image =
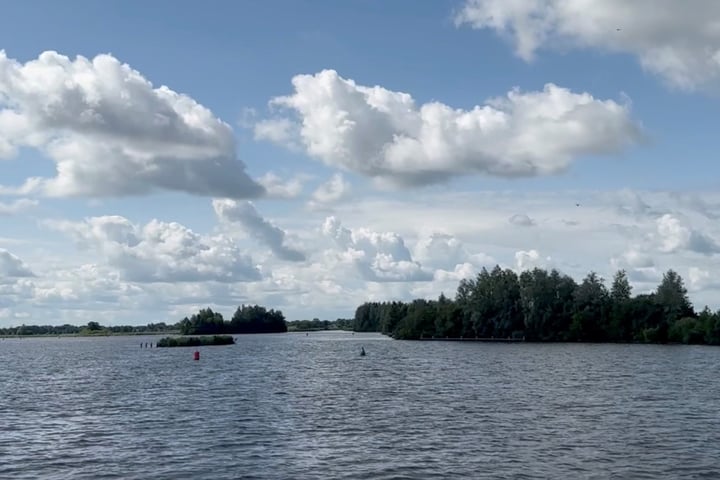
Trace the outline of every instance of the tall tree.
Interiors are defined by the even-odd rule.
[[[575,291],[575,311],[570,333],[573,339],[588,341],[606,341],[608,304],[609,296],[602,279],[594,272],[590,272]]]
[[[632,320],[630,317],[629,312],[632,290],[626,271],[621,269],[615,273],[610,292],[610,299],[611,303],[609,323],[607,335],[609,341],[628,341],[632,339]]]
[[[684,317],[696,317],[695,313],[688,296],[687,290],[682,279],[678,273],[671,269],[663,275],[663,278],[655,293],[655,300],[661,309],[663,314],[663,318],[657,330],[658,340],[663,342],[667,340],[670,326],[678,320]]]

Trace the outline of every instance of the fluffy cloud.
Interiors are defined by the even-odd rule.
[[[332,239],[339,249],[339,253],[325,252],[329,262],[336,262],[330,270],[341,269],[343,265],[352,265],[357,269],[366,282],[429,282],[435,285],[426,287],[411,286],[405,289],[406,294],[412,291],[432,291],[455,290],[458,280],[475,276],[482,266],[489,267],[495,264],[495,260],[484,253],[470,253],[462,243],[452,235],[436,232],[419,238],[415,243],[412,252],[401,235],[393,232],[377,232],[367,228],[350,229],[343,227],[338,218],[326,217],[322,230],[325,236]],[[337,281],[346,282],[345,274],[341,272],[336,277]]]
[[[30,269],[19,257],[4,249],[0,248],[0,283],[7,278],[15,278],[32,277],[34,275]]]
[[[73,59],[49,51],[24,64],[7,57],[4,51],[0,51],[0,156],[12,156],[18,146],[36,147],[56,163],[57,176],[53,178],[32,178],[19,188],[3,188],[7,192],[26,193],[37,192],[51,196],[86,196],[97,197],[147,194],[159,190],[181,191],[192,194],[233,198],[250,198],[262,195],[265,190],[246,174],[244,165],[237,157],[232,129],[191,98],[163,86],[155,87],[139,73],[110,55],[98,55],[91,60],[80,56]]]
[[[720,281],[716,275],[706,269],[695,267],[690,267],[688,270],[688,279],[687,286],[689,291],[696,292],[708,289],[720,289]]]
[[[673,0],[602,0],[528,0],[519,2],[504,0],[467,0],[455,17],[456,25],[467,25],[479,29],[491,29],[510,39],[514,44],[517,55],[526,60],[532,60],[539,49],[546,47],[561,49],[574,48],[592,48],[634,55],[645,69],[660,76],[671,85],[684,89],[692,89],[716,84],[720,78],[720,31],[717,27],[717,20],[720,16],[720,3],[714,0],[692,0],[691,5]]]
[[[345,169],[386,182],[402,185],[420,185],[436,183],[456,175],[479,173],[507,177],[546,175],[561,172],[582,155],[616,153],[637,142],[642,134],[631,118],[628,106],[609,100],[599,100],[587,93],[576,93],[549,83],[543,91],[526,93],[516,90],[469,110],[454,109],[439,102],[432,102],[417,106],[410,94],[388,90],[379,86],[367,87],[341,77],[334,70],[325,70],[314,75],[297,75],[292,80],[295,91],[292,95],[274,98],[270,105],[283,107],[296,115],[298,140],[310,155],[330,166]],[[276,118],[268,121],[285,125],[288,119]],[[261,123],[255,128],[263,130],[267,124]]]
[[[654,291],[666,270],[672,268],[683,276],[696,306],[719,308],[720,289],[713,273],[720,268],[720,255],[702,255],[690,249],[692,233],[711,239],[720,238],[720,226],[700,211],[719,202],[720,194],[697,192],[695,202],[667,192],[582,192],[583,208],[574,206],[579,192],[562,193],[507,191],[477,192],[444,192],[410,191],[398,199],[381,194],[368,194],[362,202],[337,204],[333,217],[307,211],[301,203],[284,206],[282,224],[292,223],[307,258],[304,262],[286,262],[274,255],[262,259],[262,267],[253,268],[250,260],[240,263],[251,270],[248,275],[234,274],[233,259],[244,256],[235,242],[242,240],[229,234],[211,235],[156,221],[136,226],[123,217],[94,217],[81,222],[56,222],[55,227],[81,243],[78,253],[60,236],[38,234],[33,241],[0,237],[0,245],[21,258],[36,277],[6,277],[0,284],[0,310],[33,318],[51,318],[53,323],[84,323],[102,313],[109,323],[145,323],[149,321],[175,321],[207,305],[229,315],[239,303],[255,302],[283,310],[289,319],[350,317],[357,305],[369,300],[436,298],[441,292],[453,297],[460,279],[475,276],[480,268],[498,265],[519,271],[536,267],[556,268],[579,281],[592,269],[609,281],[617,269],[626,269],[635,293]],[[515,212],[528,212],[537,223],[534,228],[520,228],[507,221]],[[629,216],[620,207],[637,202],[648,206]],[[0,319],[0,323],[17,325],[22,322],[16,318]],[[229,226],[221,216],[221,227]]]
[[[720,253],[720,246],[714,239],[683,224],[680,219],[670,214],[666,214],[657,220],[657,234],[661,243],[660,250],[663,252],[675,252],[679,250],[685,250],[706,255],[711,255],[716,253]]]
[[[638,246],[634,246],[619,255],[611,257],[609,264],[614,271],[625,270],[629,280],[635,284],[640,290],[635,293],[640,293],[654,289],[662,278],[662,272],[657,268],[655,260]],[[610,278],[609,271],[605,278]]]
[[[101,254],[108,264],[118,269],[126,280],[138,282],[182,282],[203,281],[234,282],[259,280],[261,276],[257,268],[232,240],[221,235],[213,237],[200,235],[175,222],[169,223],[153,220],[141,227],[120,216],[101,216],[87,219],[83,222],[45,222],[46,225],[73,236],[82,246],[92,248]]]
[[[334,204],[344,199],[349,195],[351,186],[349,182],[345,181],[342,174],[336,172],[329,180],[318,187],[313,193],[308,206],[312,209],[320,209],[330,207]]]
[[[443,233],[434,232],[424,237],[419,239],[415,246],[414,253],[414,257],[425,266],[438,270],[442,270],[446,272],[467,271],[474,265],[487,266],[495,261],[491,258],[481,254],[471,255],[461,241],[452,235]]]
[[[322,228],[323,234],[333,239],[342,250],[340,258],[345,263],[354,264],[366,280],[379,282],[388,281],[430,281],[434,275],[411,258],[410,252],[403,240],[399,235],[390,232],[382,233],[374,232],[364,228],[352,230],[343,227],[339,220],[332,216],[326,218]]]
[[[88,308],[92,309],[103,308],[128,304],[145,293],[141,287],[124,281],[115,269],[93,264],[85,264],[76,268],[72,268],[55,271],[50,277],[36,282],[34,290],[34,302],[41,305],[65,308]]]
[[[515,266],[518,271],[531,270],[535,268],[552,268],[551,261],[551,257],[547,257],[543,258],[537,250],[532,249],[527,251],[517,251],[515,254]]]
[[[306,257],[304,253],[285,244],[286,240],[286,232],[266,220],[260,216],[251,202],[239,202],[227,199],[213,199],[213,207],[217,215],[221,221],[241,224],[253,237],[269,247],[276,256],[281,259],[291,261],[304,261]]]
[[[644,268],[651,268],[655,266],[655,263],[651,256],[635,248],[631,248],[618,257],[613,258],[614,265],[619,269],[625,269],[629,267],[633,269]]]
[[[299,130],[298,124],[287,118],[277,118],[275,119],[268,119],[257,122],[253,127],[255,140],[263,140],[284,145],[289,148],[295,150],[301,149],[301,145],[297,142]]]
[[[303,176],[297,176],[284,181],[280,176],[279,176],[272,172],[268,172],[257,180],[265,189],[269,198],[275,198],[290,199],[298,197],[302,193],[303,187]]]

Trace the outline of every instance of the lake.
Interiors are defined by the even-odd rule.
[[[193,361],[194,348],[146,349],[139,345],[161,337],[35,338],[0,340],[0,478],[5,479],[401,479],[645,479],[720,478],[720,347],[570,344],[511,344],[395,341],[376,334],[315,332],[237,336],[237,345],[200,348],[201,361]],[[358,355],[362,345],[368,355]]]

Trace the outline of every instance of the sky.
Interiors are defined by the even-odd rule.
[[[669,268],[681,274],[694,306],[720,308],[720,168],[715,120],[720,102],[720,3],[715,0],[691,0],[692,8],[674,0],[440,0],[428,3],[411,0],[271,0],[240,2],[77,0],[72,3],[30,0],[5,4],[0,27],[0,326],[99,322],[104,325],[174,322],[207,306],[230,318],[240,304],[258,304],[281,310],[288,320],[349,318],[362,302],[454,296],[459,281],[496,265],[519,272],[537,267],[555,268],[579,281],[592,270],[610,282],[616,270],[626,269],[635,294],[652,292]]]

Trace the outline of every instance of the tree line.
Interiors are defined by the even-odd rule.
[[[549,271],[538,268],[520,273],[497,266],[490,271],[484,268],[475,278],[460,280],[454,300],[441,295],[437,300],[418,299],[411,302],[367,302],[356,309],[353,326],[354,331],[377,331],[399,339],[446,338],[512,338],[533,341],[634,342],[653,343],[720,344],[720,311],[713,312],[707,307],[701,312],[695,312],[682,279],[674,270],[668,270],[653,293],[634,295],[626,273],[623,269],[615,274],[609,290],[602,278],[592,271],[580,283],[555,269]]]
[[[338,318],[334,321],[328,320],[321,320],[318,318],[314,318],[311,320],[305,319],[299,320],[295,320],[287,322],[288,327],[288,331],[308,331],[331,330],[353,330],[354,319],[348,319]]]
[[[0,328],[0,336],[61,335],[91,335],[179,333],[185,335],[204,335],[287,332],[288,328],[283,313],[279,310],[270,309],[257,305],[242,305],[237,308],[230,321],[226,321],[221,313],[215,312],[210,308],[201,309],[196,313],[174,324],[158,323],[150,323],[144,326],[104,326],[96,321],[91,321],[85,326],[76,326],[68,324],[58,326],[24,325],[17,327]]]
[[[99,335],[108,334],[143,334],[166,333],[178,331],[177,323],[169,325],[163,322],[144,325],[104,326],[95,321],[90,321],[87,325],[79,326],[67,324],[61,325],[23,325],[15,327],[0,328],[0,336],[19,336],[42,335],[48,336],[65,335],[81,335],[94,334]]]

